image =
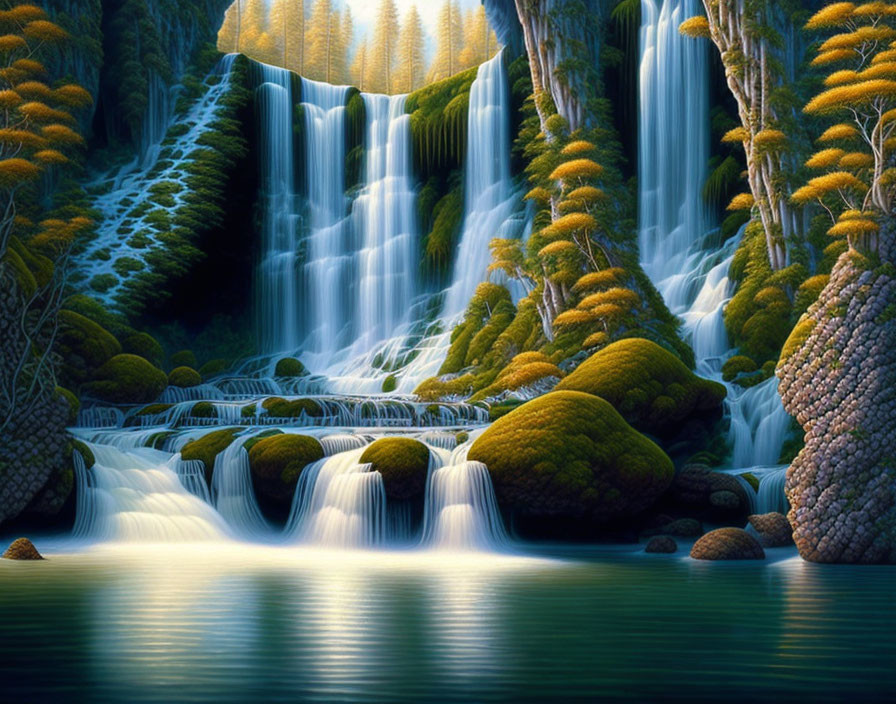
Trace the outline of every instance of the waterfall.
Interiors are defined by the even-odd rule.
[[[226,535],[227,527],[220,515],[209,505],[189,492],[167,464],[167,455],[149,450],[124,452],[111,446],[89,443],[89,447],[96,460],[94,466],[87,470],[79,453],[75,453],[75,472],[77,489],[75,537],[116,541],[166,542],[220,539]]]
[[[416,295],[416,275],[419,259],[418,235],[416,231],[416,194],[414,190],[411,153],[410,118],[405,111],[405,96],[392,96],[363,94],[367,122],[365,187],[353,204],[352,221],[356,238],[360,241],[358,295],[354,320],[357,328],[354,343],[356,353],[364,354],[378,343],[390,338],[407,318],[410,303]]]
[[[304,469],[299,479],[284,534],[288,537],[313,544],[330,547],[369,547],[382,544],[386,525],[386,500],[384,486],[380,472],[370,472],[370,464],[359,464],[363,447],[322,459]]]
[[[789,510],[789,505],[784,491],[786,479],[787,467],[777,467],[759,476],[759,486],[756,503],[756,512],[760,514],[772,512],[778,512],[786,515]]]
[[[215,459],[211,487],[211,496],[215,507],[237,534],[243,536],[255,536],[269,532],[270,529],[258,506],[253,488],[248,453],[243,446],[246,441],[246,437],[238,437],[223,451],[219,453]]]
[[[182,485],[192,494],[209,504],[212,503],[211,497],[207,483],[206,483],[204,463],[200,460],[183,460],[179,452],[171,458],[168,464],[178,477]]]
[[[640,88],[639,209],[639,242],[643,268],[655,283],[671,311],[683,319],[685,336],[694,349],[699,374],[722,382],[721,365],[732,354],[724,324],[724,309],[733,294],[733,284],[727,276],[740,235],[719,247],[703,202],[703,193],[709,150],[707,46],[679,35],[680,23],[701,11],[699,0],[642,0]],[[773,378],[749,390],[728,383],[727,411],[730,418],[729,440],[733,447],[732,466],[739,469],[776,463],[790,422],[777,393],[777,381]]]
[[[467,550],[492,550],[506,548],[507,538],[487,467],[481,462],[463,461],[458,464],[443,467],[431,472],[427,487],[423,534],[423,544],[430,547]]]
[[[336,354],[348,345],[352,310],[350,293],[356,278],[353,254],[349,245],[349,231],[346,220],[347,209],[345,167],[345,106],[349,88],[302,79],[302,106],[305,117],[305,166],[309,219],[302,278],[301,296],[304,306],[302,322],[303,328],[302,357],[307,367],[315,371],[327,369]]]
[[[294,106],[291,73],[287,70],[261,64],[262,82],[257,91],[257,98],[260,126],[260,149],[259,154],[262,183],[261,200],[263,204],[262,255],[260,267],[261,304],[260,319],[262,349],[272,352],[295,349],[300,342],[298,309],[299,299],[297,276],[298,237],[299,219],[296,213],[294,173],[293,122]]]

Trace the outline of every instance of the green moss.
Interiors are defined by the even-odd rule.
[[[239,430],[238,428],[226,428],[209,433],[184,445],[181,451],[182,460],[201,460],[204,464],[207,481],[210,481],[214,467],[215,458],[233,442]]]
[[[637,514],[649,507],[671,484],[674,474],[672,462],[659,447],[630,427],[609,403],[598,397],[575,391],[553,392],[525,404],[498,420],[476,440],[470,450],[469,459],[484,462],[489,468],[500,504],[508,510],[531,516],[563,516],[602,522]]]
[[[103,400],[115,403],[148,403],[158,397],[168,384],[166,374],[141,357],[127,354],[120,354],[113,357],[100,367],[96,374],[96,380],[85,385],[85,390]]]
[[[306,466],[324,457],[323,448],[318,440],[308,436],[292,434],[278,434],[257,440],[249,449],[249,460],[255,489],[258,494],[272,501],[285,505],[291,502],[299,476]]]
[[[185,366],[179,366],[172,370],[168,376],[168,385],[181,388],[189,388],[197,386],[202,383],[202,379],[200,375],[195,369]]]
[[[722,367],[723,380],[728,381],[732,381],[740,374],[748,374],[757,371],[758,367],[754,361],[748,357],[743,355],[735,355],[727,360]]]
[[[245,406],[241,408],[241,418],[249,418],[257,416],[257,404],[251,404]]]
[[[431,451],[421,442],[410,438],[390,437],[377,440],[366,448],[360,459],[360,463],[370,463],[372,471],[380,472],[383,478],[387,498],[401,501],[421,498],[425,490]]]
[[[73,438],[72,445],[74,450],[80,453],[85,463],[85,467],[89,469],[94,466],[96,462],[94,454],[88,446],[83,442]]]
[[[427,267],[432,271],[441,272],[450,268],[457,239],[462,224],[463,214],[463,196],[459,186],[450,191],[437,202],[432,211],[433,222],[431,231],[427,234],[424,240],[424,247]]]
[[[740,477],[748,482],[754,491],[758,492],[760,483],[758,478],[754,474],[750,473],[746,473],[739,475]]]
[[[122,350],[127,353],[136,355],[142,357],[156,366],[161,366],[164,357],[164,353],[162,347],[158,341],[147,333],[141,332],[130,336],[125,339],[122,345]]]
[[[171,355],[169,362],[170,368],[183,367],[189,367],[194,369],[199,366],[196,356],[191,350],[181,350]]]
[[[195,418],[217,418],[217,412],[214,405],[210,402],[199,402],[193,406],[190,412],[190,415]]]
[[[94,276],[89,283],[90,288],[98,293],[102,294],[107,292],[119,283],[119,279],[114,275],[110,273],[100,274]]]
[[[289,400],[277,397],[267,398],[261,405],[267,411],[268,415],[277,418],[299,418],[303,413],[310,417],[323,417],[323,410],[317,402],[309,398],[304,398]]]
[[[557,391],[579,391],[599,396],[612,404],[628,422],[642,431],[661,434],[679,428],[682,421],[695,413],[718,412],[727,393],[723,385],[698,377],[671,353],[654,343],[645,339],[634,338],[618,341],[598,351],[558,384]]]
[[[80,383],[90,376],[107,361],[122,351],[122,347],[113,335],[97,323],[80,314],[70,310],[62,310],[59,314],[59,331],[57,341],[57,349],[64,362],[66,375]]]
[[[383,393],[390,393],[394,391],[397,387],[397,378],[393,375],[389,375],[383,381],[381,389]]]
[[[203,365],[199,368],[199,372],[204,381],[225,372],[230,368],[230,363],[224,359],[213,359]]]
[[[150,404],[140,409],[135,415],[139,417],[157,415],[166,412],[172,408],[172,404]]]
[[[80,401],[74,393],[62,387],[56,386],[56,393],[65,400],[68,406],[69,410],[67,421],[69,425],[73,425],[77,420],[78,414],[80,410]]]
[[[804,317],[794,328],[784,344],[781,354],[779,365],[783,364],[787,361],[802,348],[811,335],[815,328],[816,322],[815,318]]]
[[[306,375],[307,371],[301,361],[295,358],[290,357],[286,357],[277,362],[275,370],[275,376],[280,377],[291,378],[300,377]]]

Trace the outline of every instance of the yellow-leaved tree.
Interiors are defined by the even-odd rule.
[[[793,195],[797,203],[817,202],[829,213],[834,223],[829,232],[832,236],[846,237],[850,247],[867,252],[880,252],[882,247],[891,250],[896,232],[892,223],[894,196],[896,192],[896,5],[883,2],[854,3],[838,2],[828,5],[815,14],[806,25],[807,29],[832,34],[820,45],[813,64],[828,69],[823,90],[806,105],[805,112],[828,121],[828,127],[818,138],[819,150],[806,164],[819,173]]]

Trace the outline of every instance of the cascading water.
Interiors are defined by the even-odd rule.
[[[262,229],[262,258],[260,266],[260,316],[262,349],[273,352],[295,349],[300,343],[298,310],[299,298],[297,274],[299,240],[299,219],[296,213],[294,174],[292,74],[288,70],[261,64],[262,82],[257,91],[260,124],[260,166],[262,177],[263,224]]]
[[[168,465],[168,456],[151,450],[124,452],[108,445],[87,443],[97,462],[88,470],[79,453],[74,453],[78,496],[74,537],[115,541],[167,542],[221,539],[227,534],[227,526],[219,514],[205,502],[188,491]]]
[[[211,486],[211,496],[215,507],[237,534],[243,536],[253,536],[262,535],[270,530],[258,506],[253,488],[248,453],[243,446],[247,438],[241,437],[236,439],[223,451],[218,454],[215,460]]]
[[[327,369],[336,354],[350,343],[352,305],[350,293],[356,277],[354,256],[349,244],[350,232],[346,221],[347,207],[345,169],[345,119],[348,88],[302,79],[302,106],[305,117],[305,168],[308,200],[309,230],[305,244],[305,261],[302,272],[301,296],[304,306],[302,320],[302,356],[306,366],[315,371]],[[274,351],[295,350],[299,345]]]
[[[721,381],[721,365],[731,353],[724,325],[724,311],[734,288],[727,276],[739,237],[719,247],[704,207],[702,193],[709,153],[708,97],[708,63],[705,46],[681,36],[678,29],[682,21],[700,12],[699,0],[642,0],[640,91],[640,223],[639,242],[644,268],[661,292],[670,310],[684,320],[686,336],[694,349],[698,374]],[[728,383],[727,407],[731,422],[729,439],[733,447],[732,467],[743,469],[777,462],[790,420],[777,395],[777,381],[773,378],[748,390]]]

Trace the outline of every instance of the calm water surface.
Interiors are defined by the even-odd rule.
[[[4,701],[238,702],[251,701],[507,701],[565,700],[800,701],[875,701],[896,698],[896,571],[885,567],[859,568],[811,566],[784,552],[768,563],[702,564],[683,558],[575,551],[544,558],[425,554],[325,552],[231,544],[226,546],[101,547],[75,553],[49,550],[50,559],[41,563],[0,562],[0,651]]]

